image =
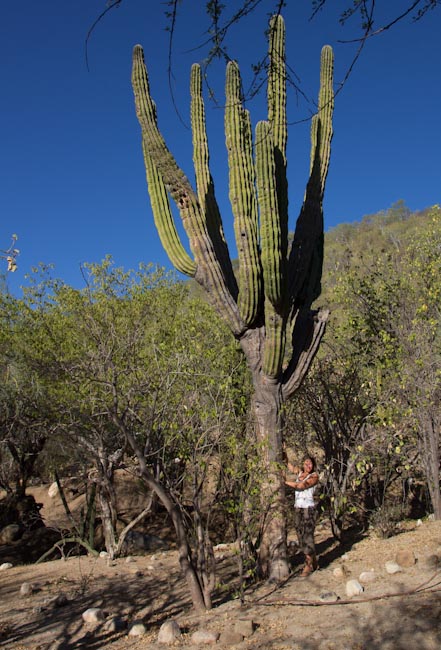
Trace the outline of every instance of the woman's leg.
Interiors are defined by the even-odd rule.
[[[318,565],[316,555],[314,537],[316,518],[316,512],[314,508],[306,508],[303,513],[302,540],[302,549],[305,554],[306,563],[302,573],[303,576],[307,576],[315,570],[317,569]]]

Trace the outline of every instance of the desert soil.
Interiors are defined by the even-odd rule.
[[[264,584],[248,588],[242,601],[234,594],[236,575],[234,549],[229,547],[216,550],[218,562],[218,582],[213,609],[201,615],[193,611],[178,565],[177,552],[173,549],[111,562],[107,559],[82,556],[55,560],[36,565],[16,566],[0,572],[0,647],[13,650],[46,650],[84,648],[91,650],[158,650],[165,647],[156,643],[161,623],[173,617],[180,626],[184,636],[172,646],[186,650],[197,648],[191,637],[193,632],[202,629],[221,633],[232,629],[239,620],[253,620],[255,632],[239,643],[226,645],[221,638],[212,648],[239,650],[398,650],[416,647],[420,650],[438,650],[441,646],[441,562],[441,522],[427,520],[422,522],[407,522],[396,536],[381,540],[372,533],[351,541],[343,548],[334,544],[327,521],[320,522],[316,533],[321,568],[307,579],[298,577],[301,558],[293,552],[293,574],[285,583],[276,587]],[[82,613],[90,607],[100,607],[110,616],[121,616],[128,625],[136,621],[142,621],[148,630],[142,637],[129,636],[126,629],[119,632],[109,632],[103,623],[95,627],[83,623]],[[386,572],[385,562],[395,559],[397,551],[413,551],[416,563],[392,575]],[[346,581],[370,570],[374,571],[374,580],[364,584],[364,593],[350,599],[346,595]],[[32,595],[21,597],[20,586],[26,582],[33,585]],[[321,600],[326,592],[333,592],[339,599],[332,603]],[[343,567],[346,575],[339,578],[334,575],[336,567]],[[42,510],[43,517],[55,516],[48,506]]]

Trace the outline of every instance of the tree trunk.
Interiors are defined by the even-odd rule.
[[[441,503],[440,480],[440,463],[439,440],[439,430],[435,419],[430,413],[427,413],[420,419],[422,431],[421,435],[423,443],[425,469],[429,493],[434,514],[436,520],[441,520]]]
[[[145,481],[147,485],[158,497],[162,504],[166,509],[172,521],[176,534],[180,567],[185,578],[193,605],[196,611],[204,611],[211,607],[211,598],[206,595],[199,580],[192,559],[191,550],[187,540],[185,528],[179,508],[173,501],[160,482],[156,480],[149,470],[143,453],[130,431],[126,429],[121,421],[115,418],[115,421],[121,429],[133,451],[137,457],[141,476]]]
[[[253,399],[253,413],[255,420],[256,436],[261,456],[262,475],[264,479],[261,485],[261,516],[259,562],[262,575],[271,581],[280,582],[287,578],[290,572],[287,554],[287,541],[285,498],[285,486],[281,469],[282,456],[281,413],[282,399],[280,382],[261,376],[255,386],[255,393]]]
[[[98,488],[98,499],[99,501],[105,548],[111,559],[115,558],[118,546],[117,542],[116,525],[116,513],[113,507],[113,498],[106,486],[101,483]]]

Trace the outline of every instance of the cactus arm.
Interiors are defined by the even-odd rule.
[[[285,320],[283,312],[283,295],[282,291],[283,279],[282,273],[281,240],[280,222],[277,199],[273,140],[270,126],[268,122],[258,122],[256,129],[256,174],[260,213],[260,227],[261,261],[263,273],[265,301],[265,341],[262,370],[265,375],[274,378],[279,375],[282,365],[284,351],[285,331]]]
[[[300,386],[307,373],[316,354],[325,331],[327,321],[329,317],[329,310],[312,311],[308,309],[301,309],[297,316],[293,334],[293,350],[290,362],[283,375],[282,384],[282,394],[284,399],[288,400]]]
[[[172,215],[168,198],[167,192],[161,177],[153,164],[146,147],[143,142],[144,161],[145,165],[147,182],[149,189],[151,205],[155,224],[162,244],[170,260],[176,269],[182,273],[191,277],[194,277],[197,268],[195,263],[186,252],[179,238]]]
[[[150,95],[147,72],[145,67],[142,47],[135,46],[133,56],[132,82],[135,98],[136,113],[142,130],[144,144],[152,161],[163,181],[165,188],[177,205],[197,266],[195,280],[204,287],[210,301],[220,314],[228,323],[235,336],[240,336],[244,330],[244,324],[239,315],[237,306],[226,284],[225,278],[207,229],[205,217],[193,188],[168,149],[162,136],[157,127],[155,107]]]
[[[281,305],[283,294],[283,286],[281,242],[281,231],[276,186],[274,148],[270,124],[262,121],[257,124],[256,131],[256,174],[260,213],[260,230],[261,260],[263,273],[265,297],[269,299],[273,306],[277,308]]]
[[[313,118],[311,128],[311,156],[310,175],[301,211],[296,226],[294,238],[289,260],[290,290],[292,302],[295,306],[302,305],[311,305],[312,301],[317,298],[320,293],[320,283],[323,255],[323,213],[322,204],[330,156],[330,147],[333,133],[332,128],[332,118],[334,102],[333,85],[333,55],[332,50],[328,45],[322,49],[321,60],[321,78],[318,113]]]
[[[191,97],[191,118],[193,149],[193,159],[199,203],[204,211],[206,216],[207,227],[221,265],[227,280],[231,294],[236,300],[238,291],[229,253],[223,230],[222,222],[214,190],[214,184],[209,167],[209,159],[208,140],[206,131],[205,108],[202,96],[202,86],[201,69],[198,64],[193,64],[191,71],[190,91]]]
[[[228,153],[230,189],[229,193],[234,219],[234,226],[239,264],[239,290],[238,305],[241,316],[248,326],[253,324],[259,313],[261,289],[261,272],[258,245],[258,215],[254,181],[254,165],[252,155],[252,141],[249,114],[242,106],[240,73],[236,62],[230,62],[227,67],[226,82],[225,134]]]
[[[279,14],[271,18],[270,22],[268,87],[267,91],[268,119],[271,129],[274,146],[275,171],[281,238],[281,250],[282,260],[286,260],[288,243],[288,194],[286,150],[288,133],[287,126],[286,100],[285,29],[284,20]],[[283,273],[286,273],[286,269],[282,268]]]
[[[313,144],[313,148],[319,146],[320,150],[320,199],[323,199],[330,158],[331,142],[333,134],[332,121],[334,106],[333,75],[334,61],[333,52],[331,46],[323,46],[321,54],[321,80],[319,98],[319,106],[318,119],[320,123],[320,141],[316,140]],[[311,167],[313,154],[311,151]]]

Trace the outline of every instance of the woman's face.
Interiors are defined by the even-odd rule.
[[[313,469],[313,461],[309,458],[308,458],[304,460],[303,466],[303,470],[308,473],[310,473]]]

